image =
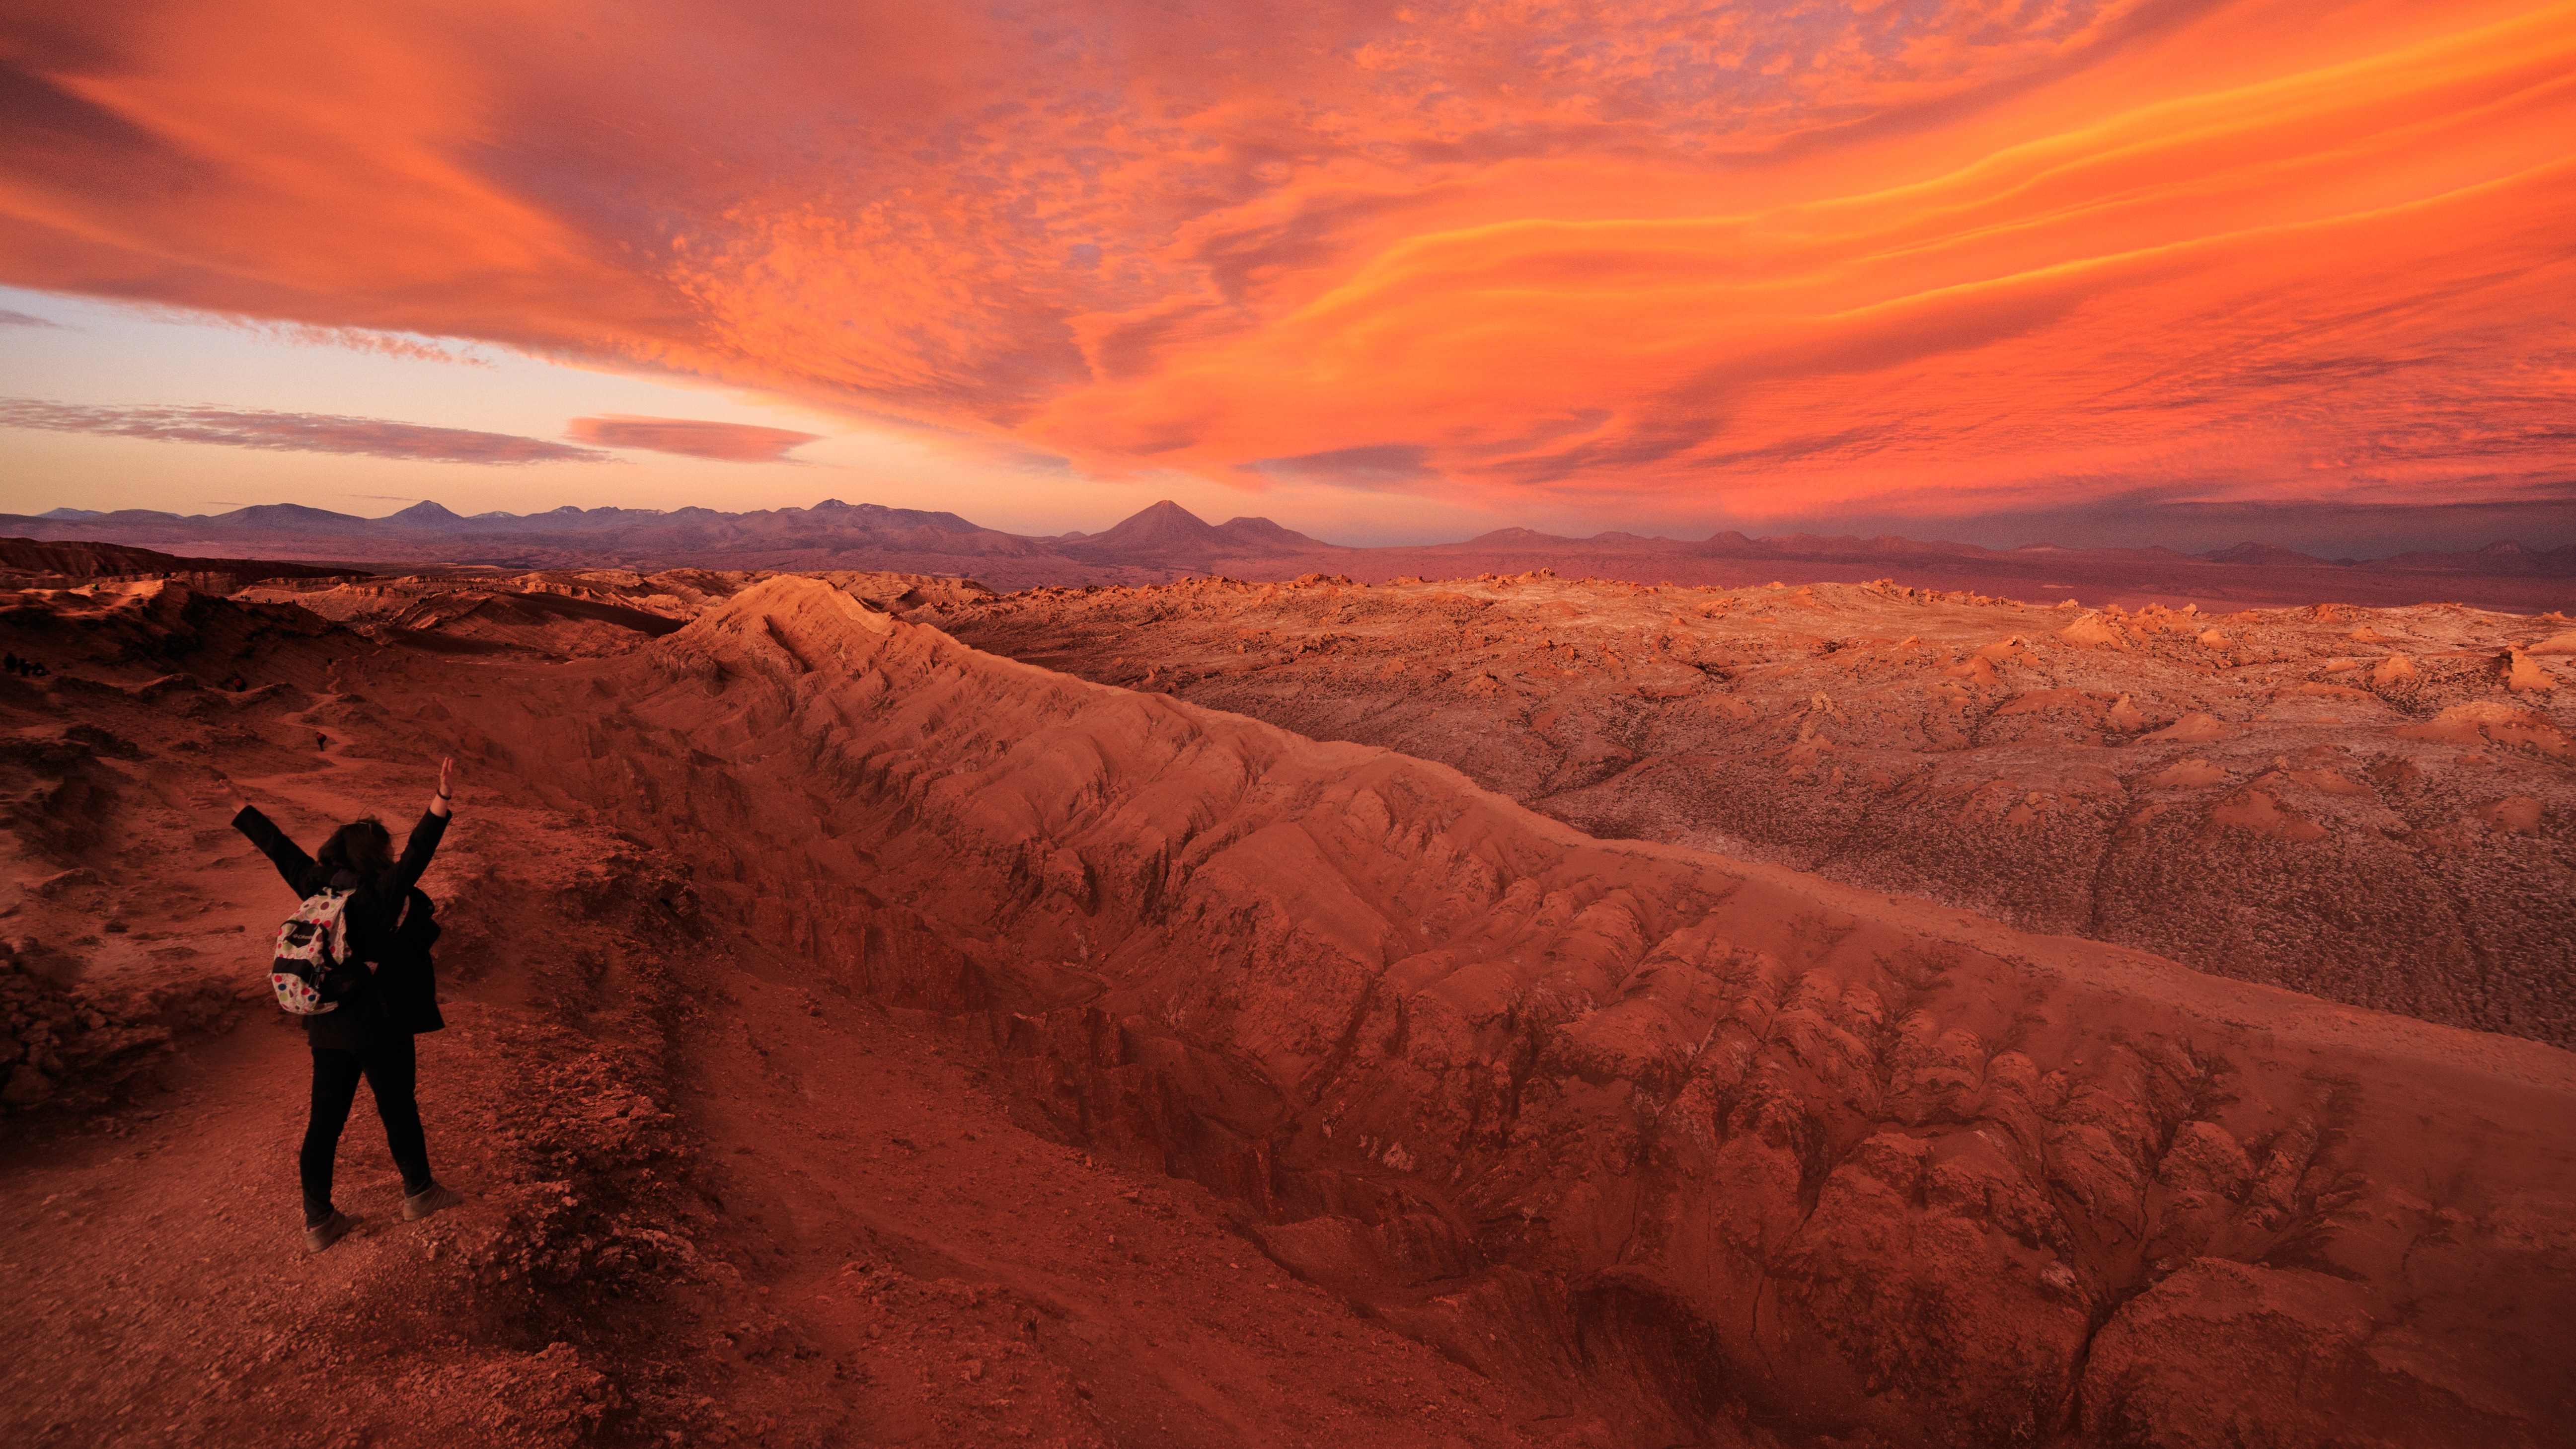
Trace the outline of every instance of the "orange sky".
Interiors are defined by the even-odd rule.
[[[1022,456],[1070,459],[1069,488],[1180,473],[1235,486],[1408,493],[1599,518],[1993,514],[2100,500],[2391,504],[2570,498],[2576,432],[2576,4],[2015,0],[1799,4],[997,4],[974,8],[703,0],[567,3],[134,0],[84,7],[9,0],[0,31],[12,98],[0,111],[0,284],[316,327],[461,339],[587,366],[690,376],[934,439],[964,465]]]

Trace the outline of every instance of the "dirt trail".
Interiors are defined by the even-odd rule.
[[[366,1093],[341,1141],[336,1198],[361,1221],[354,1237],[327,1255],[303,1253],[293,1153],[306,1115],[307,1047],[297,1024],[268,1008],[259,958],[291,901],[268,862],[221,824],[227,811],[218,804],[191,818],[138,807],[168,838],[217,839],[218,858],[150,867],[155,886],[183,885],[164,914],[156,889],[120,892],[123,935],[209,942],[186,966],[243,1003],[211,1036],[187,1036],[149,1088],[112,1113],[12,1142],[0,1195],[9,1300],[29,1309],[0,1321],[0,1439],[27,1444],[270,1442],[347,1442],[414,1414],[441,1434],[490,1423],[517,1369],[473,1320],[441,1324],[459,1286],[447,1272],[493,1235],[490,1206],[415,1225],[399,1221],[400,1184]],[[473,1058],[473,1040],[490,1032],[488,1008],[471,999],[450,999],[451,1031],[422,1040],[421,1104],[441,1174],[485,1197],[517,1175],[472,1128],[502,1108],[508,1086]],[[327,758],[319,769],[238,777],[253,799],[310,849],[328,823],[381,809],[400,831],[408,821],[385,802],[425,791],[423,771]],[[479,832],[467,828],[429,880],[439,890],[472,864]],[[440,1380],[480,1380],[495,1396],[482,1405],[441,1405]],[[397,1360],[406,1366],[398,1383],[371,1377]],[[301,714],[286,713],[280,727],[309,729]]]

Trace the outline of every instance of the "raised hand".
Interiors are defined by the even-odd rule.
[[[432,815],[444,817],[451,813],[455,761],[451,758],[442,758],[437,788],[428,808]]]
[[[250,802],[229,776],[218,774],[217,779],[227,801],[235,814],[250,808]]]

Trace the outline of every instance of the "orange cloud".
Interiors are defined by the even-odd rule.
[[[2098,497],[2390,502],[2522,495],[2576,466],[2567,215],[2576,214],[2576,5],[2404,0],[1848,0],[1794,7],[1623,0],[1247,3],[1188,14],[1134,0],[1027,0],[990,11],[656,0],[605,13],[546,0],[456,0],[317,10],[282,0],[137,0],[114,13],[22,6],[4,54],[21,101],[0,124],[0,281],[320,328],[475,339],[599,365],[690,374],[975,442],[1060,454],[1101,475],[1175,467],[1256,487],[1269,478],[1761,515],[1846,507],[1946,515]]]
[[[566,433],[575,439],[605,447],[643,449],[687,456],[737,462],[783,462],[789,450],[823,435],[768,427],[712,421],[676,419],[618,414],[571,419]]]

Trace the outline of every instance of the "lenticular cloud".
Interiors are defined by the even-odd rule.
[[[640,449],[721,461],[754,462],[789,461],[787,451],[823,435],[790,430],[724,422],[615,414],[572,419],[566,433],[576,440],[605,447]]]
[[[611,455],[602,451],[521,436],[337,415],[183,406],[110,406],[60,403],[26,399],[0,399],[0,426],[272,450],[358,455],[407,460],[493,465],[607,461]]]

